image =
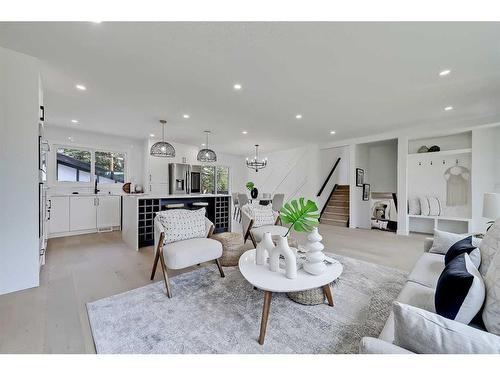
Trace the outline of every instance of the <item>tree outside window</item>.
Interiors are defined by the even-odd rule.
[[[215,167],[211,166],[202,166],[201,173],[201,192],[205,194],[214,194],[215,192]]]
[[[229,167],[218,166],[216,167],[217,189],[217,193],[220,194],[228,194],[229,192]]]
[[[97,177],[98,183],[123,183],[124,181],[125,155],[121,153],[107,152],[95,151],[95,170]]]

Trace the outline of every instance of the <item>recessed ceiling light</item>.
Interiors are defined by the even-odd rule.
[[[71,122],[76,124],[77,122],[78,124],[78,120],[72,119]]]
[[[237,83],[233,85],[234,90],[240,90],[242,89],[242,85],[238,83]]]
[[[336,132],[332,130],[331,132],[330,130],[330,134],[334,135]]]
[[[152,133],[148,135],[151,137],[155,137],[155,134]]]
[[[245,135],[249,133],[246,131],[242,131],[242,135],[243,134]]]
[[[102,22],[103,21],[92,21],[90,22],[98,24]]]
[[[81,84],[78,84],[77,83],[76,88],[82,91],[85,91],[86,89],[86,87],[85,86]]]
[[[439,73],[439,76],[445,76],[451,73],[451,70],[447,70],[449,69],[445,70],[444,70]]]
[[[190,115],[188,114],[183,114],[183,118],[188,119],[190,118]]]
[[[448,106],[444,108],[445,111],[449,111],[453,110],[453,106]]]
[[[202,143],[201,146],[203,146],[203,147],[207,145],[204,143]]]
[[[302,115],[300,114],[298,114],[294,117],[297,119],[302,119]]]

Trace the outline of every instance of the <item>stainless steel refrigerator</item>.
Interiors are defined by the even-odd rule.
[[[169,165],[169,194],[189,194],[191,189],[191,167],[189,164],[171,163]]]

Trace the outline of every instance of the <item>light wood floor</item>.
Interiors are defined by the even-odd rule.
[[[121,241],[121,232],[84,235],[49,240],[46,264],[41,270],[41,287],[0,296],[0,353],[95,353],[85,305],[88,302],[146,285],[151,282],[149,278],[153,256],[153,247],[143,248],[139,253],[130,249]],[[321,225],[320,230],[326,248],[340,254],[409,271],[423,251],[423,235],[399,236],[386,232],[352,229]],[[162,279],[161,272],[157,272],[155,282]],[[168,274],[172,276],[178,273],[172,271]],[[247,248],[251,247],[248,241]]]

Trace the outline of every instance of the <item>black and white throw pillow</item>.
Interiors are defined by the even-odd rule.
[[[467,253],[463,253],[450,261],[446,266],[439,278],[436,289],[435,298],[435,303],[436,313],[446,318],[460,322],[468,325],[480,310],[485,299],[485,288],[484,283],[480,274]]]
[[[470,260],[478,270],[481,263],[481,257],[480,250],[472,244],[472,236],[469,236],[453,244],[446,253],[445,258],[445,265],[448,265],[450,262],[452,260],[459,255],[465,253],[469,254]]]

